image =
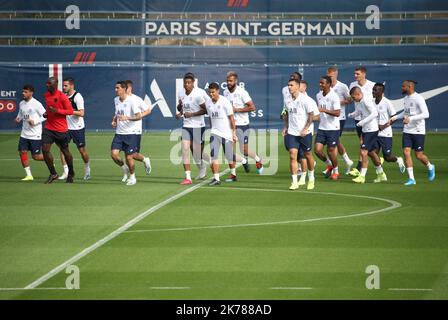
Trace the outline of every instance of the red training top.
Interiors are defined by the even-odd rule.
[[[71,104],[67,96],[60,91],[56,89],[53,94],[48,91],[44,94],[46,108],[47,114],[47,119],[45,123],[45,127],[49,130],[60,132],[68,132],[68,127],[66,117],[66,115],[73,115],[73,109]],[[57,109],[57,112],[51,111],[49,107],[53,107]]]

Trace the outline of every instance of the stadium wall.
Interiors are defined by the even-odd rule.
[[[240,65],[189,65],[141,64],[127,65],[110,63],[102,65],[92,65],[54,64],[37,66],[33,65],[0,65],[0,130],[13,130],[17,128],[13,120],[18,111],[17,107],[21,99],[21,87],[28,82],[36,87],[35,97],[42,102],[45,89],[45,82],[49,75],[69,76],[76,79],[77,88],[83,95],[86,102],[86,124],[88,130],[111,130],[110,121],[114,112],[114,85],[117,80],[130,79],[135,83],[134,92],[151,104],[156,104],[152,114],[144,120],[144,129],[149,130],[162,130],[173,129],[181,126],[181,122],[174,118],[177,91],[181,88],[183,74],[190,71],[196,75],[199,87],[205,88],[209,82],[220,82],[225,89],[225,74],[230,70],[237,71],[241,83],[250,93],[258,111],[250,115],[253,128],[280,128],[282,124],[279,117],[282,106],[281,88],[287,84],[289,74],[294,71],[300,71],[309,83],[308,93],[314,97],[318,90],[319,77],[326,73],[327,64],[309,66],[244,64]],[[414,79],[420,82],[417,87],[418,92],[425,93],[431,117],[427,122],[428,129],[439,130],[448,128],[448,109],[444,106],[447,97],[448,83],[445,76],[448,71],[448,64],[408,64],[365,64],[368,69],[368,79],[377,82],[386,82],[386,96],[393,100],[397,108],[401,108],[401,83],[403,79]],[[354,64],[341,64],[339,68],[340,80],[348,84],[353,80]],[[348,128],[353,127],[354,123],[350,119],[347,124]],[[347,110],[353,110],[353,106],[349,106]]]

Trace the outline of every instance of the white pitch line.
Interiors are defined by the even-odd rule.
[[[74,263],[90,253],[116,237],[121,234],[134,225],[159,209],[176,200],[194,191],[210,181],[210,179],[207,179],[198,184],[191,187],[163,201],[140,214],[123,225],[105,237],[86,248],[71,258],[67,260],[47,273],[31,283],[27,285],[24,289],[32,289],[37,287],[63,270],[68,266]],[[230,171],[227,169],[220,173],[220,175],[223,175]]]
[[[273,287],[269,289],[273,290],[313,290],[313,288],[311,287]]]
[[[401,203],[393,200],[370,196],[345,194],[326,192],[312,192],[306,191],[301,194],[320,194],[351,197],[371,199],[389,203],[392,206],[376,210],[366,212],[347,215],[329,217],[302,219],[304,220],[297,220],[277,221],[258,223],[237,224],[229,225],[218,225],[195,227],[189,227],[162,229],[127,230],[125,233],[134,233],[157,232],[180,231],[200,230],[209,229],[222,229],[227,228],[250,227],[277,225],[323,221],[328,220],[346,219],[349,218],[373,215],[379,213],[389,211],[401,207]],[[294,192],[288,190],[270,189],[244,188],[235,187],[227,188],[221,188],[209,188],[206,190],[213,190],[217,191],[230,190],[238,191],[242,190],[253,191],[282,192],[286,192],[292,195]],[[297,191],[296,194],[299,194]]]
[[[425,288],[388,288],[388,290],[393,291],[433,291],[433,289]]]
[[[187,290],[191,288],[189,287],[150,287],[150,289],[155,290]]]
[[[37,290],[72,290],[65,287],[46,287],[48,288],[42,287],[44,288],[0,288],[0,291],[20,291]]]

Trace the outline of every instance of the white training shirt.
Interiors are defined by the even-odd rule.
[[[361,119],[357,125],[362,127],[362,132],[365,133],[379,131],[378,120],[378,113],[377,109],[374,104],[374,101],[368,98],[368,99],[363,98],[358,104],[358,108],[350,115],[353,117],[358,117]]]
[[[130,97],[138,107],[141,113],[142,113],[148,110],[149,108],[149,106],[145,103],[143,99],[138,96],[134,94],[133,93]],[[138,126],[138,130],[137,134],[142,134],[142,126],[143,120],[141,119],[137,121],[136,121]]]
[[[26,139],[35,140],[41,140],[42,130],[42,122],[46,120],[42,115],[47,111],[40,102],[34,98],[32,98],[28,101],[22,100],[19,105],[19,112],[16,119],[22,120],[22,126],[21,137]],[[32,126],[28,123],[29,118],[33,120],[36,125]]]
[[[341,109],[339,97],[333,89],[330,90],[325,97],[321,91],[316,95],[317,105],[322,108],[329,110],[339,110]],[[340,124],[338,116],[332,116],[326,113],[320,113],[320,117],[319,130],[340,130]]]
[[[252,101],[252,99],[246,90],[236,84],[235,91],[231,92],[227,89],[225,89],[223,94],[232,104],[233,108],[240,109],[244,108],[246,103]],[[234,114],[236,126],[240,126],[249,125],[249,112],[237,112]]]
[[[120,97],[115,97],[114,101],[115,103],[115,114],[117,117],[117,121],[116,134],[127,135],[135,134],[139,134],[139,128],[138,121],[122,121],[118,119],[118,116],[121,115],[132,117],[141,112],[139,107],[130,96],[126,96],[126,100],[122,101],[118,98]]]
[[[314,108],[308,97],[303,94],[299,94],[297,98],[295,99],[292,98],[288,100],[285,106],[288,113],[288,128],[287,133],[294,136],[300,136],[301,131],[303,130],[307,122],[309,113],[314,113]],[[308,129],[307,134],[308,134],[313,132],[313,125],[312,123]]]
[[[221,95],[220,95],[216,103],[209,99],[206,103],[207,112],[210,118],[211,122],[211,129],[210,133],[231,141],[233,140],[232,130],[230,124],[229,116],[234,114],[232,105],[228,99]]]
[[[189,95],[186,95],[185,90],[182,90],[179,94],[179,98],[182,102],[183,106],[183,113],[193,113],[201,110],[200,104],[205,104],[206,101],[204,97],[204,90],[195,87],[190,93]],[[183,127],[188,128],[198,128],[205,127],[204,115],[199,115],[201,116],[196,116],[188,118],[183,118]]]
[[[415,92],[413,94],[405,97],[403,103],[404,111],[398,115],[398,119],[402,119],[406,116],[410,118],[410,123],[404,125],[403,132],[411,134],[426,134],[425,125],[425,119],[429,117],[429,112],[425,100],[421,95]]]
[[[67,118],[68,129],[71,130],[79,130],[85,128],[85,126],[84,117],[82,117],[75,115],[67,115],[66,120]],[[75,94],[74,101],[76,105],[77,109],[78,110],[84,110],[84,100],[82,96],[79,92],[75,91],[73,95],[67,96],[70,100]]]
[[[374,103],[377,109],[378,113],[378,121],[379,125],[383,125],[387,123],[391,117],[395,115],[396,113],[395,109],[392,104],[390,100],[383,96],[383,97],[379,103],[379,104]],[[379,130],[378,136],[385,137],[392,137],[393,135],[392,128],[393,127],[389,126],[383,130]]]
[[[349,87],[350,90],[354,87],[356,86],[360,88],[363,94],[363,96],[365,99],[370,98],[368,99],[372,100],[374,99],[372,91],[375,84],[375,83],[371,81],[366,79],[366,83],[362,86],[356,81],[352,82]],[[358,106],[356,102],[354,104],[355,108],[355,112]],[[355,120],[359,120],[361,119],[359,116],[355,118]]]
[[[336,85],[333,87],[332,88],[338,96],[340,100],[341,101],[346,100],[351,97],[350,96],[349,89],[347,85],[339,81],[337,81]],[[342,105],[341,103],[341,112],[339,118],[339,120],[346,120],[346,114],[345,109],[346,105]]]

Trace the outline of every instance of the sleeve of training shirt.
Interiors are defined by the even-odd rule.
[[[246,104],[251,101],[252,101],[252,99],[249,94],[246,90],[241,90],[241,97],[244,103]]]
[[[350,91],[347,85],[346,84],[342,84],[343,92],[343,96],[345,100],[346,98],[346,100],[350,98]]]
[[[37,106],[37,112],[39,116],[39,119],[37,124],[39,124],[45,121],[46,119],[43,115],[45,114],[46,110],[40,102],[36,100]]]
[[[71,104],[69,100],[64,94],[60,94],[60,100],[62,107],[63,108],[58,109],[58,113],[64,115],[73,115],[73,111],[74,111]]]
[[[422,120],[428,118],[429,118],[429,113],[427,105],[423,97],[419,96],[417,98],[418,104],[420,111],[420,113],[416,115],[412,116],[409,117],[409,118],[411,122],[413,121]]]
[[[195,96],[195,100],[198,105],[204,104],[206,102],[202,94],[198,94]]]
[[[84,110],[84,100],[81,94],[78,92],[75,96],[74,101],[76,104],[78,110]]]
[[[233,115],[234,114],[233,109],[233,108],[230,102],[227,98],[223,97],[220,98],[223,99],[223,103],[225,110],[227,116]]]
[[[23,111],[22,106],[23,102],[24,101],[20,102],[19,107],[19,111],[16,117],[16,119],[20,120],[19,121],[23,120]]]
[[[389,116],[390,117],[391,117],[397,114],[397,113],[391,101],[389,100],[387,100],[387,108]]]
[[[131,103],[131,110],[133,115],[137,114],[142,112],[140,108],[139,103],[134,99],[130,99]]]
[[[333,91],[334,92],[332,101],[333,103],[333,110],[340,110],[341,108],[340,100],[338,95]]]
[[[369,115],[358,123],[359,126],[363,126],[364,124],[369,122],[374,119],[378,117],[378,112],[376,108],[373,104],[369,99],[365,99],[364,102],[366,108],[369,112]]]

